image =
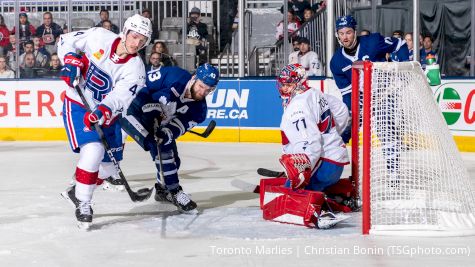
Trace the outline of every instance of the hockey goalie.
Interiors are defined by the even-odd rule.
[[[330,228],[338,222],[349,217],[340,213],[353,211],[352,203],[355,195],[352,183],[349,179],[340,179],[344,166],[349,163],[349,159],[347,149],[340,135],[345,128],[348,121],[348,111],[344,103],[335,97],[324,94],[318,90],[307,85],[305,69],[298,64],[290,64],[283,68],[280,73],[277,81],[279,93],[283,101],[284,110],[280,126],[282,138],[283,153],[279,160],[285,171],[287,178],[262,179],[260,186],[260,201],[264,219],[319,228]]]

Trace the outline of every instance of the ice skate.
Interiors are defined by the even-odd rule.
[[[316,228],[321,229],[328,229],[333,227],[338,223],[351,217],[350,215],[347,215],[343,213],[335,213],[327,211],[323,211],[319,214],[318,215],[315,211],[315,216],[318,218]]]
[[[191,199],[188,194],[187,194],[183,191],[181,186],[180,185],[177,189],[170,191],[170,194],[172,199],[172,203],[177,207],[179,211],[188,214],[197,214],[198,212],[197,208],[197,204],[192,200]]]
[[[154,197],[155,201],[160,202],[164,202],[173,203],[171,196],[171,195],[168,190],[165,189],[160,183],[156,183],[155,186],[155,195]]]
[[[79,204],[79,200],[76,198],[75,193],[75,185],[72,186],[66,189],[67,190],[63,192],[62,191],[61,196],[70,203],[76,208],[78,208]]]
[[[78,223],[78,228],[85,230],[88,230],[92,224],[92,220],[93,212],[90,201],[78,201],[78,207],[77,207],[75,212]]]
[[[103,190],[114,191],[123,191],[125,190],[125,186],[123,180],[117,175],[112,175],[105,179],[104,178],[103,187],[102,185]]]

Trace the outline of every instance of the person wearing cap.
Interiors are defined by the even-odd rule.
[[[34,26],[30,24],[29,20],[28,22],[28,17],[26,13],[20,13],[19,16],[20,34],[19,32],[20,40],[20,44],[22,44],[27,41],[31,39],[32,36],[36,35],[36,30]],[[15,35],[16,28],[14,27],[12,30],[11,35]]]
[[[207,25],[204,23],[200,22],[200,18],[201,12],[199,8],[193,7],[189,14],[189,20],[187,26],[187,44],[191,44],[196,46],[196,51],[200,58],[200,62],[206,58],[206,51],[208,34]]]
[[[386,61],[386,53],[391,53],[396,52],[396,59],[399,61],[409,61],[409,52],[406,44],[402,39],[390,37],[384,37],[379,33],[375,33],[365,36],[357,36],[356,28],[357,23],[353,16],[348,15],[340,17],[336,20],[336,36],[341,47],[336,51],[331,59],[330,68],[337,86],[339,88],[343,98],[343,101],[351,112],[351,85],[352,63],[356,61],[365,60],[369,60],[373,62],[381,62]],[[342,135],[345,142],[348,142],[351,136],[350,131],[350,126]]]
[[[299,47],[299,51],[297,54],[297,62],[290,62],[293,63],[299,63],[306,71],[308,76],[319,76],[323,75],[321,63],[319,57],[317,53],[313,51],[311,51],[310,42],[306,37],[302,37],[298,39],[300,44]]]

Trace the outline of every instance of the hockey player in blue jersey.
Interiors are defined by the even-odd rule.
[[[389,37],[385,37],[378,33],[374,33],[364,36],[356,36],[356,29],[357,21],[350,15],[340,17],[336,21],[336,34],[338,41],[342,47],[337,50],[333,56],[330,63],[330,67],[336,83],[341,92],[343,97],[343,101],[351,112],[351,67],[353,62],[363,60],[369,60],[373,62],[381,62],[386,61],[386,53],[393,53],[393,61],[409,61],[409,53],[406,42],[399,38]],[[342,135],[345,142],[348,142],[350,135],[348,131]]]
[[[175,140],[186,132],[205,120],[207,112],[206,96],[213,92],[219,80],[219,73],[216,68],[206,63],[198,67],[194,76],[190,75],[187,71],[177,67],[164,67],[150,71],[146,75],[146,86],[137,95],[121,120],[122,127],[144,150],[149,151],[158,169],[155,200],[172,202],[181,212],[190,213],[196,213],[197,205],[183,190],[179,183],[178,172],[180,161]],[[161,158],[165,185],[161,184],[160,173],[160,164],[157,156],[158,152],[156,138],[158,138]],[[158,127],[156,121],[160,122]]]

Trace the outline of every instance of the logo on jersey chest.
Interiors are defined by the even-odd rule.
[[[98,67],[91,61],[89,68],[86,75],[86,85],[85,83],[86,88],[92,92],[94,99],[98,101],[102,101],[105,97],[112,89],[112,83],[113,85],[112,79],[109,74],[105,72]]]
[[[98,60],[102,59],[100,58],[104,55],[104,51],[105,50],[101,49],[100,50],[94,53],[93,54],[94,57]]]

